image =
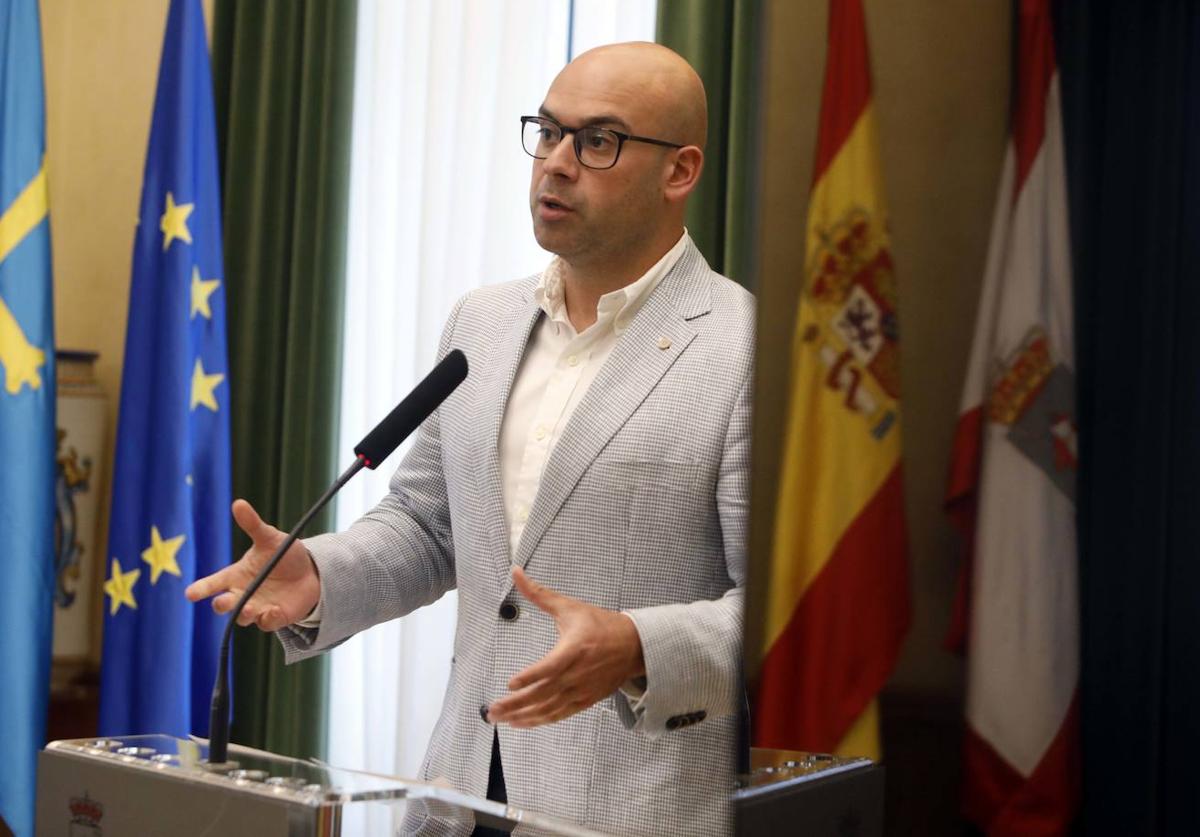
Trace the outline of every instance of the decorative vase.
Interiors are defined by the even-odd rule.
[[[96,574],[103,565],[103,556],[97,555],[97,522],[100,494],[103,487],[101,467],[105,460],[104,451],[106,436],[106,398],[96,379],[94,368],[97,352],[60,350],[56,351],[57,377],[57,423],[58,431],[55,544],[56,550],[53,658],[56,665],[86,666],[94,634],[99,628],[94,615],[93,601],[97,587]]]

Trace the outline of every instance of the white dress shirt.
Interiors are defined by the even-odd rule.
[[[533,330],[512,387],[499,435],[499,453],[503,500],[508,526],[511,556],[515,554],[547,462],[568,421],[636,312],[684,251],[688,237],[686,230],[676,244],[647,272],[631,284],[602,296],[598,301],[596,322],[578,334],[567,316],[560,259],[555,258],[543,273],[535,290],[535,297],[545,314]]]

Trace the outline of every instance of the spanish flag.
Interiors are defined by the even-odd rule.
[[[860,0],[830,0],[828,49],[814,179],[807,225],[805,282],[798,308],[793,350],[793,382],[777,509],[764,631],[765,653],[755,692],[754,741],[757,745],[879,758],[877,694],[892,670],[910,621],[906,534],[902,486],[897,293],[879,159],[864,20]]]

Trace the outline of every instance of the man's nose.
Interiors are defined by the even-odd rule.
[[[543,162],[543,172],[573,178],[578,174],[579,162],[574,147],[574,136],[565,132],[557,145],[551,150]]]

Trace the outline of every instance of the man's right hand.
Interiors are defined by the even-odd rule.
[[[274,631],[304,619],[317,605],[320,595],[320,579],[313,560],[301,542],[297,541],[290,547],[276,567],[246,604],[237,620],[240,625],[256,624],[264,631]],[[264,522],[251,505],[242,498],[232,504],[232,512],[237,525],[252,539],[252,545],[239,561],[188,586],[184,594],[193,602],[213,596],[212,607],[217,614],[224,614],[232,610],[244,591],[286,537],[285,533]]]

